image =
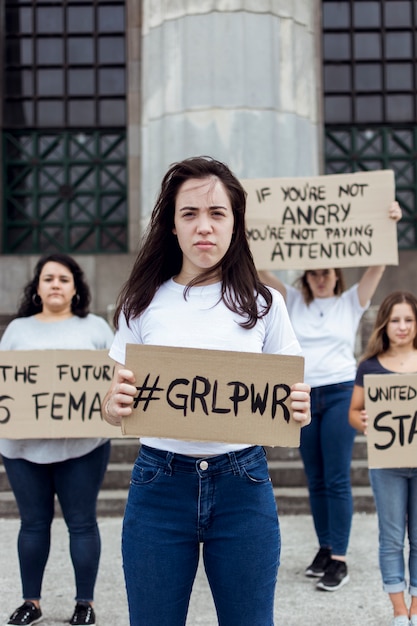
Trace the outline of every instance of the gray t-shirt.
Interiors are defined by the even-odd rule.
[[[39,320],[34,316],[14,319],[7,327],[0,342],[0,350],[77,349],[81,350],[96,349],[107,349],[111,346],[113,339],[113,331],[103,318],[89,313],[84,319],[77,316],[54,322],[44,322]],[[67,439],[0,439],[0,453],[7,458],[22,458],[29,461],[42,464],[62,461],[72,458],[76,458],[87,454],[107,440],[102,438],[69,438]]]

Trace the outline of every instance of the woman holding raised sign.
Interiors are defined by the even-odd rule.
[[[396,468],[370,469],[369,473],[377,511],[379,528],[379,559],[384,591],[388,593],[393,607],[394,616],[390,626],[417,626],[417,459],[416,466],[409,468]],[[368,417],[365,407],[364,376],[368,374],[417,373],[417,299],[409,292],[397,291],[386,297],[379,308],[374,328],[358,368],[350,407],[349,420],[352,427],[366,433],[368,422]],[[409,568],[411,604],[409,610],[405,601],[404,592],[406,588],[404,554],[404,539],[407,531],[409,542]]]
[[[123,526],[123,558],[131,626],[185,625],[190,596],[198,565],[201,543],[205,567],[220,623],[230,626],[272,625],[274,592],[279,561],[280,539],[276,505],[263,447],[246,444],[232,444],[147,437],[141,439],[141,449],[133,470]],[[119,426],[122,418],[130,417],[136,391],[134,373],[124,367],[126,344],[130,343],[288,355],[299,355],[300,351],[281,295],[259,282],[246,237],[245,220],[246,194],[241,184],[226,165],[208,157],[194,157],[172,165],[164,177],[147,233],[129,279],[121,292],[115,318],[117,332],[109,355],[117,361],[113,383],[103,403],[103,415],[108,422]],[[309,422],[309,386],[298,382],[291,390],[292,418],[303,425]]]
[[[336,591],[349,581],[346,558],[353,511],[353,505],[350,480],[350,468],[355,432],[348,423],[348,411],[356,368],[354,353],[355,338],[360,320],[377,288],[385,269],[382,265],[367,268],[358,284],[346,290],[342,270],[338,269],[306,270],[297,281],[295,286],[286,285],[270,272],[260,271],[259,275],[263,281],[281,292],[286,301],[291,321],[305,356],[305,379],[311,386],[312,420],[310,426],[301,432],[300,450],[307,478],[312,515],[319,546],[319,550],[305,572],[306,576],[320,579],[316,588],[327,591]],[[401,217],[401,209],[395,201],[389,208],[389,217],[397,222]]]
[[[6,624],[22,626],[39,622],[42,618],[40,603],[42,582],[50,547],[50,530],[54,515],[54,501],[57,494],[70,535],[70,553],[75,575],[76,591],[76,606],[69,623],[78,626],[95,626],[95,616],[92,604],[100,554],[100,537],[96,517],[96,501],[109,458],[110,442],[102,438],[76,438],[72,439],[0,439],[0,450],[5,468],[19,508],[21,523],[18,540],[18,548],[24,603],[15,610]],[[17,316],[7,327],[0,342],[0,350],[105,349],[111,345],[114,333],[104,319],[89,313],[90,293],[81,268],[72,257],[62,254],[52,254],[38,260],[32,280],[26,285]]]

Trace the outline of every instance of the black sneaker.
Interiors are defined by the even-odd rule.
[[[321,547],[317,553],[312,563],[306,568],[305,573],[306,577],[322,577],[331,561],[331,550],[328,548]]]
[[[336,591],[348,582],[349,582],[349,578],[347,566],[345,562],[340,560],[332,559],[323,576],[316,586],[319,589],[327,591]]]
[[[96,623],[95,618],[95,613],[93,607],[87,602],[77,602],[74,612],[70,620],[69,619],[69,624],[79,626],[95,626]]]
[[[34,603],[30,601],[25,601],[21,606],[17,608],[11,616],[6,626],[9,625],[18,625],[23,626],[32,624],[36,624],[42,620],[42,614],[41,609],[36,607]]]

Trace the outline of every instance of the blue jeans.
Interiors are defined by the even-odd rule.
[[[110,442],[108,441],[86,455],[61,462],[46,464],[33,463],[23,459],[10,459],[3,457],[4,465],[19,508],[21,523],[18,539],[18,549],[23,595],[24,599],[40,599],[43,576],[50,549],[50,529],[54,514],[54,499],[57,494],[70,537],[70,553],[75,575],[77,601],[92,601],[97,574],[101,548],[100,537],[96,519],[96,502],[110,454]]]
[[[353,445],[356,431],[349,425],[348,414],[353,386],[353,382],[349,382],[313,388],[311,394],[312,422],[301,430],[300,450],[304,465],[308,484],[311,510],[318,540],[320,547],[329,547],[335,555],[344,556],[347,550],[351,527],[353,508],[350,473]]]
[[[128,597],[131,626],[184,626],[192,588],[198,567],[201,543],[205,569],[217,612],[218,622],[221,626],[272,626],[274,593],[279,562],[280,538],[277,511],[264,450],[257,446],[234,453],[199,459],[142,446],[132,472],[131,484],[124,518],[122,540],[123,563]]]
[[[393,469],[370,469],[369,474],[374,496],[378,518],[379,532],[379,559],[384,591],[388,593],[396,593],[406,590],[405,573],[404,546],[405,535],[407,530],[409,543],[409,571],[410,583],[409,590],[411,595],[417,596],[417,468],[397,468]]]

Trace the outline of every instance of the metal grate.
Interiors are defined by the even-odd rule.
[[[331,174],[380,169],[391,169],[395,172],[396,196],[403,210],[403,219],[397,224],[399,249],[417,249],[417,126],[369,128],[337,126],[326,125],[325,134],[325,149],[326,173]]]
[[[398,242],[401,249],[417,249],[417,128],[416,124],[417,114],[417,2],[413,0],[322,0],[323,67],[326,173],[338,173],[391,168],[395,172],[396,196],[402,207],[403,218],[398,225]]]
[[[126,84],[125,0],[5,0],[4,14],[5,18],[3,94],[3,253],[40,253],[58,251],[77,253],[113,253],[127,251],[126,162]]]
[[[39,131],[24,132],[20,131],[3,133],[4,226],[3,249],[4,253],[41,253],[57,251],[76,253],[118,253],[127,251],[126,151],[126,133],[108,130],[87,131],[65,131],[58,133]]]

